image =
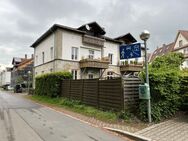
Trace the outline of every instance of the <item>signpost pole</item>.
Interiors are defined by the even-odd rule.
[[[146,41],[149,39],[150,35],[149,31],[145,30],[145,31],[141,33],[140,38],[144,41],[145,51],[145,68],[146,78],[146,82],[148,85],[149,87],[149,79],[148,64],[147,50],[147,46]],[[147,108],[148,118],[149,123],[151,123],[151,105],[150,96],[149,96],[147,104]]]

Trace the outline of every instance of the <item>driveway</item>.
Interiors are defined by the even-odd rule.
[[[11,94],[7,92],[0,91],[0,141],[123,141],[124,139],[117,136],[99,128],[96,128],[80,121],[72,118],[61,113],[55,111],[46,107],[41,106],[22,98],[16,94]]]

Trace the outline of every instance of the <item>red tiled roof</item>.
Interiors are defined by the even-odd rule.
[[[186,30],[179,30],[179,31],[188,41],[188,31]]]
[[[162,47],[156,49],[152,54],[151,59],[150,57],[150,62],[154,60],[157,56],[161,56],[167,54],[168,54],[168,53],[173,51],[174,43],[174,42],[171,43],[167,45],[163,45]]]

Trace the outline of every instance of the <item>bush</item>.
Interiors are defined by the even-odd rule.
[[[183,110],[188,111],[188,73],[186,72],[187,73],[183,72],[181,76],[181,85],[180,90],[181,92],[180,93],[182,97],[181,110]]]
[[[172,53],[165,56],[162,56],[155,59],[149,67],[149,79],[150,83],[151,103],[151,110],[152,120],[155,121],[159,121],[165,118],[167,118],[175,114],[175,113],[179,108],[181,104],[181,100],[182,98],[180,93],[181,79],[180,70],[180,66],[183,62],[183,58],[182,54],[176,53]],[[146,100],[142,100],[140,103],[139,112],[142,119],[146,120],[147,118],[147,105]],[[142,77],[145,78],[144,71]]]
[[[55,73],[50,73],[41,75],[37,77],[36,78],[35,93],[36,95],[40,95],[43,96],[41,95],[52,97],[60,97],[61,91],[61,81],[64,79],[71,79],[72,77],[71,73],[67,72],[53,72]]]

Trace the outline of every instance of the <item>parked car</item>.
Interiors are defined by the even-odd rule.
[[[14,93],[22,93],[22,88],[21,84],[17,84],[14,88]]]

